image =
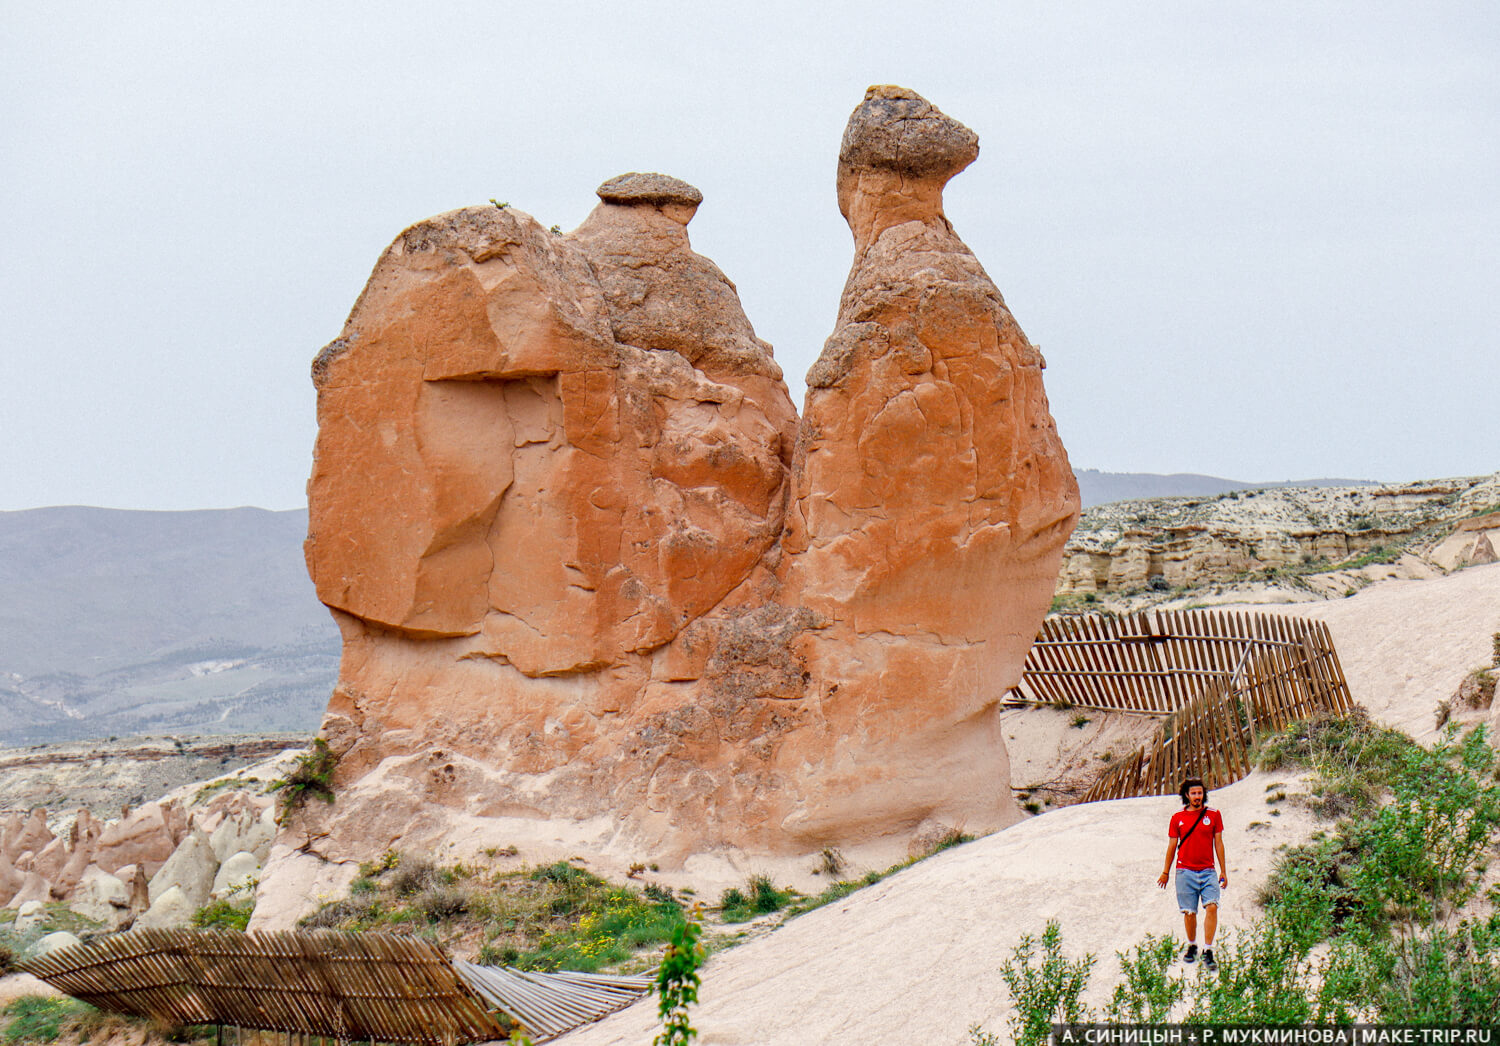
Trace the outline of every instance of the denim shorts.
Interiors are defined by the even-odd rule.
[[[1197,870],[1181,868],[1176,869],[1175,888],[1180,910],[1186,914],[1196,914],[1200,901],[1203,905],[1218,904],[1220,900],[1220,890],[1217,873],[1213,867]]]

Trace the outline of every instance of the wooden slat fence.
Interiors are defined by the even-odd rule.
[[[576,973],[538,973],[450,960],[436,943],[412,937],[323,931],[238,934],[224,931],[144,930],[107,936],[23,963],[22,968],[67,993],[107,1011],[157,1019],[174,1025],[211,1024],[348,1041],[455,1045],[499,1039],[517,1022],[538,1043],[611,1013],[651,992],[652,978]]]
[[[1085,616],[1047,618],[1027,658],[1017,694],[1022,701],[1158,715],[1177,711],[1214,682],[1233,678],[1249,661],[1275,648],[1293,654],[1310,644],[1322,656],[1337,659],[1324,624],[1268,614],[1212,610],[1178,611],[1155,610],[1120,618]]]
[[[1167,718],[1152,740],[1112,766],[1084,793],[1083,802],[1147,795],[1175,794],[1184,777],[1200,776],[1211,790],[1238,781],[1252,770],[1248,753],[1258,731],[1279,729],[1290,723],[1323,714],[1345,716],[1353,709],[1353,701],[1326,626],[1319,622],[1287,622],[1309,627],[1275,629],[1278,638],[1227,678],[1216,679]]]
[[[1184,776],[1200,776],[1214,788],[1238,780],[1250,772],[1248,752],[1256,732],[1322,713],[1346,715],[1353,703],[1326,624],[1269,614],[1213,610],[1155,611],[1119,618],[1089,616],[1048,618],[1028,656],[1017,695],[1022,701],[1168,717],[1153,740],[1110,768],[1086,792],[1083,801],[1175,792]]]
[[[277,932],[240,934],[226,931],[144,930],[107,936],[88,943],[59,950],[22,964],[22,969],[103,1010],[161,1020],[174,1025],[211,1024],[328,1037],[342,1042],[373,1041],[444,1046],[503,1038],[508,1033],[504,1021],[462,980],[437,944],[417,938],[370,934]]]

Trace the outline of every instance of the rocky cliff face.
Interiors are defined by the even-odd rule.
[[[1089,509],[1066,545],[1057,594],[1130,591],[1148,588],[1188,588],[1286,569],[1300,570],[1333,567],[1366,554],[1413,546],[1441,570],[1483,561],[1481,542],[1488,544],[1485,511],[1500,505],[1500,476],[1422,481],[1397,485],[1256,490],[1199,498],[1166,498],[1118,502]]]
[[[1063,544],[1078,515],[1077,489],[1042,392],[1041,359],[942,212],[942,186],[978,155],[975,135],[908,90],[874,87],[850,120],[839,159],[838,200],[855,236],[856,256],[833,337],[810,375],[806,416],[800,423],[768,345],[756,337],[730,281],[688,242],[699,191],[665,175],[626,174],[599,187],[600,205],[575,232],[558,236],[517,210],[492,206],[455,211],[408,228],[381,257],[341,336],[315,360],[319,429],[310,494],[309,571],[344,636],[344,661],[323,729],[339,759],[336,804],[300,814],[278,848],[337,862],[440,839],[461,811],[472,847],[503,841],[520,823],[674,863],[714,849],[777,855],[908,840],[939,823],[986,831],[1016,818],[997,710],[1047,606]]]

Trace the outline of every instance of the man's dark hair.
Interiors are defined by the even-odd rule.
[[[1184,780],[1179,790],[1179,795],[1183,805],[1186,808],[1189,802],[1188,797],[1189,790],[1195,786],[1200,787],[1204,789],[1204,806],[1207,807],[1208,790],[1202,779],[1196,778],[1189,778]]]

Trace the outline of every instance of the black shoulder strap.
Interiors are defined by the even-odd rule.
[[[1200,812],[1197,818],[1187,832],[1180,837],[1180,841],[1185,841],[1199,825],[1208,812],[1206,805]]]

